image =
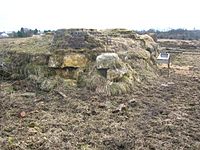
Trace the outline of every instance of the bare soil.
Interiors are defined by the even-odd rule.
[[[76,89],[74,88],[64,89],[60,87],[48,93],[39,91],[27,80],[5,81],[0,81],[0,150],[58,150],[65,149],[74,150],[78,149],[83,150],[154,150],[159,150],[200,149],[200,80],[199,76],[200,72],[200,64],[199,59],[200,55],[196,56],[190,55],[178,56],[173,59],[169,78],[165,67],[161,69],[161,76],[155,81],[151,83],[145,84],[141,87],[136,89],[129,94],[109,97],[102,95],[98,95],[85,89]],[[190,63],[188,68],[187,59]]]

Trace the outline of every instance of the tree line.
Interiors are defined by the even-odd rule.
[[[22,37],[20,38],[25,37],[30,37],[34,35],[37,35],[40,31],[37,29],[31,30],[33,29],[24,28],[22,27],[21,29],[16,32],[15,31],[11,34],[14,34],[11,36],[16,37],[20,37],[18,38]]]
[[[36,29],[33,30],[31,29],[21,27],[21,29],[16,32],[15,31],[13,32],[12,33],[11,37],[17,38],[30,37],[34,35],[38,35],[42,33],[40,30]],[[43,33],[47,33],[52,31],[51,30],[44,30]]]
[[[144,31],[138,31],[138,33],[143,34],[145,34],[154,33],[158,39],[173,39],[188,40],[199,40],[200,38],[200,30],[195,30],[179,29],[172,29],[168,31],[162,31],[151,29],[150,30]]]

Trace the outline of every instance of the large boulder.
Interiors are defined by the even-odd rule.
[[[97,55],[96,61],[98,70],[99,69],[107,69],[116,68],[116,66],[120,65],[121,61],[119,57],[118,58],[118,54],[114,53],[104,53],[102,54],[98,56]]]
[[[128,69],[124,63],[119,57],[118,54],[114,53],[104,53],[102,54],[98,56],[97,56],[96,60],[97,68],[101,74],[105,74],[104,75],[108,80],[113,81],[119,81],[128,71]]]

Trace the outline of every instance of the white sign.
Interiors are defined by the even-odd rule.
[[[170,62],[170,54],[168,53],[160,53],[158,57],[157,56],[157,61],[158,63],[169,64]]]

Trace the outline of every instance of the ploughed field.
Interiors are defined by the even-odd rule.
[[[200,75],[200,64],[199,59],[200,55],[188,55],[180,54],[173,57],[170,72],[170,77],[167,77],[167,69],[162,67],[160,72],[161,76],[154,81],[139,88],[135,88],[130,93],[116,96],[106,96],[102,94],[98,95],[85,89],[76,89],[72,87],[67,90],[58,87],[50,92],[40,91],[26,80],[21,80],[9,81],[1,80],[0,85],[0,150],[27,150],[31,149],[40,150],[74,149],[89,150],[126,150],[139,149],[143,150],[148,149],[161,149],[165,150],[174,149],[200,149]]]

